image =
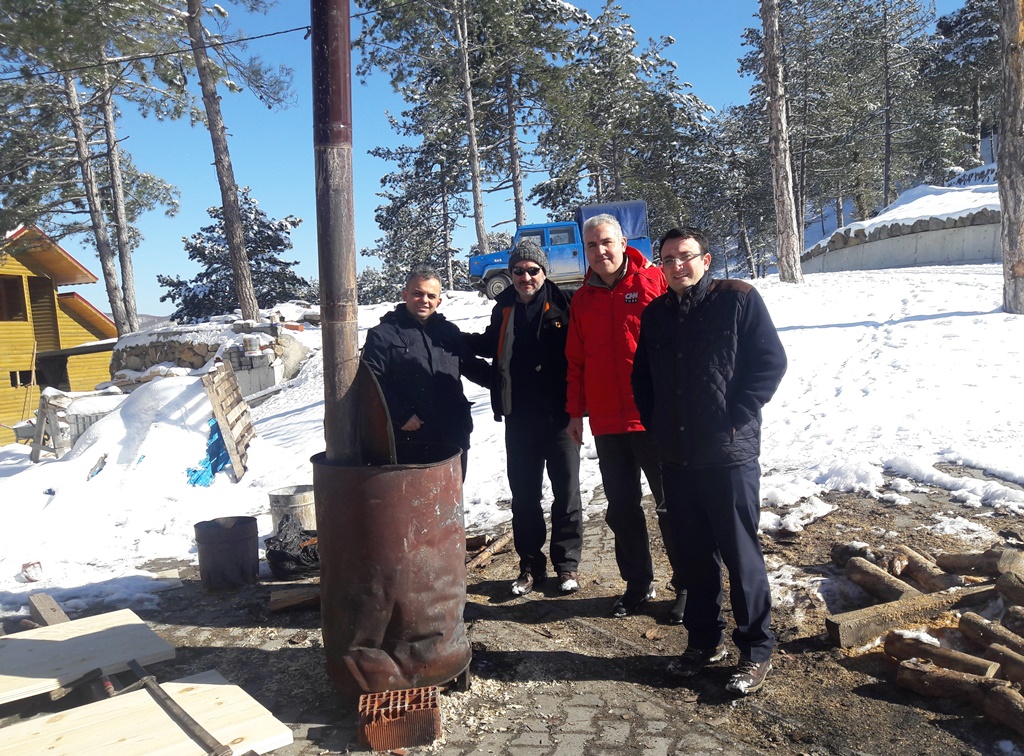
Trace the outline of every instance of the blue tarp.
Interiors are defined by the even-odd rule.
[[[212,484],[215,474],[219,471],[230,465],[230,457],[228,453],[216,419],[212,417],[209,421],[210,433],[207,445],[207,456],[198,466],[187,470],[188,483],[194,486],[200,486],[207,487]]]
[[[622,228],[623,234],[627,240],[649,237],[649,233],[646,202],[640,200],[609,203],[581,206],[576,213],[576,222],[582,229],[584,222],[589,218],[604,213],[611,214],[617,218]]]

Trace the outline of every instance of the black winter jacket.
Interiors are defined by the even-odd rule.
[[[566,408],[566,385],[567,365],[565,349],[569,318],[570,297],[548,279],[538,296],[545,296],[537,338],[539,343],[539,368],[543,395],[537,398],[543,402],[543,411],[534,414],[547,414],[559,428],[567,426],[569,418]],[[510,377],[508,370],[502,370],[502,353],[508,346],[505,336],[509,321],[514,322],[518,294],[514,287],[508,287],[496,297],[489,324],[482,334],[465,333],[464,337],[471,351],[480,356],[492,359],[490,383],[492,409],[496,420],[500,421],[505,413],[502,396]]]
[[[368,331],[362,355],[380,383],[397,437],[426,442],[453,443],[467,450],[473,426],[469,402],[465,396],[460,378],[462,374],[479,385],[487,385],[489,368],[485,361],[474,358],[466,347],[461,331],[437,311],[423,324],[409,313],[404,304],[399,304],[396,309],[384,315],[379,324]],[[399,429],[415,414],[423,423],[422,429],[406,435]]]
[[[644,426],[655,434],[664,464],[689,467],[730,467],[758,458],[760,450],[761,407],[772,398],[787,367],[786,354],[761,296],[750,284],[736,280],[715,280],[707,273],[680,299],[672,290],[650,303],[642,315],[640,336],[632,373],[633,392]]]

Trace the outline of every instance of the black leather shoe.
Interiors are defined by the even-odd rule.
[[[681,625],[683,621],[687,592],[684,590],[677,593],[675,600],[669,609],[666,618],[667,625]]]
[[[611,615],[614,617],[625,617],[636,613],[642,604],[655,598],[655,590],[653,586],[650,586],[645,589],[639,590],[628,588],[623,595],[618,598],[612,608]]]

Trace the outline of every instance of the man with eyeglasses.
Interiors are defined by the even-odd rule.
[[[497,296],[489,324],[483,334],[465,334],[470,349],[480,356],[492,358],[491,399],[495,420],[504,419],[508,478],[512,496],[512,522],[514,543],[520,562],[520,574],[511,586],[512,595],[523,596],[547,581],[546,558],[542,551],[547,533],[541,499],[545,466],[552,487],[550,561],[558,577],[560,593],[567,594],[579,591],[578,572],[582,546],[582,511],[579,484],[579,452],[567,433],[565,345],[569,319],[569,298],[552,282],[546,279],[547,255],[537,243],[526,238],[518,243],[508,259],[514,285]]]
[[[436,311],[443,299],[439,275],[432,268],[420,267],[410,272],[402,292],[402,303],[382,317],[380,323],[368,330],[361,356],[378,380],[386,401],[397,441],[408,443],[442,443],[455,445],[462,449],[462,474],[465,479],[472,426],[471,405],[464,394],[461,375],[482,386],[488,385],[489,365],[471,354],[458,327]]]
[[[744,281],[714,279],[709,272],[711,257],[707,237],[698,229],[688,227],[667,231],[660,244],[661,261],[670,291],[650,304],[643,314],[632,376],[633,392],[643,421],[657,440],[661,454],[665,495],[687,591],[683,623],[688,633],[687,650],[668,666],[670,672],[684,677],[698,674],[704,667],[725,658],[722,565],[729,571],[731,604],[736,627],[731,636],[740,653],[739,665],[725,688],[742,696],[760,690],[770,668],[775,640],[770,628],[771,591],[758,536],[760,513],[760,447],[761,407],[772,398],[788,366],[785,351],[763,301],[755,288]]]
[[[635,614],[641,606],[655,597],[654,574],[646,516],[642,503],[641,469],[648,481],[656,506],[660,528],[673,571],[672,583],[677,593],[666,620],[672,625],[681,622],[685,599],[664,508],[659,459],[655,441],[645,429],[633,399],[630,378],[641,314],[650,301],[667,291],[663,272],[627,243],[617,218],[605,213],[587,219],[583,226],[584,246],[589,268],[583,285],[573,297],[566,352],[568,361],[567,409],[571,418],[568,429],[575,443],[583,444],[583,415],[588,415],[597,453],[607,505],[605,520],[614,534],[616,563],[627,588],[612,605],[611,616],[624,617]]]

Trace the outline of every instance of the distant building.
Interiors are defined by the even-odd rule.
[[[91,391],[99,384],[110,380],[110,355],[116,343],[116,327],[110,319],[80,295],[73,292],[58,292],[58,287],[98,282],[96,277],[36,226],[24,226],[6,234],[0,242],[0,424],[0,444],[12,443],[16,438],[10,426],[33,417],[42,387],[52,387],[65,391]]]

